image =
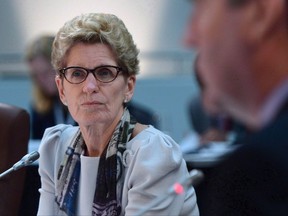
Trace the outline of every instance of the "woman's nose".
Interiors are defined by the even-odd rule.
[[[89,73],[85,81],[84,80],[84,85],[83,90],[84,92],[91,93],[95,91],[98,91],[99,87],[99,83],[98,82],[92,73]]]

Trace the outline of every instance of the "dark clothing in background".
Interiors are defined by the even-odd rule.
[[[286,104],[275,120],[260,131],[249,135],[245,140],[245,145],[241,145],[238,150],[231,155],[227,160],[223,162],[214,169],[212,174],[206,177],[204,182],[202,183],[202,187],[205,188],[203,202],[200,207],[200,213],[204,216],[225,216],[250,215],[265,216],[267,215],[288,216],[288,106]]]
[[[41,139],[43,135],[46,128],[56,125],[57,123],[57,121],[55,117],[55,109],[52,109],[46,113],[38,113],[32,106],[31,111],[31,121],[32,119],[31,126],[31,139]],[[63,121],[58,123],[64,123],[62,124],[69,123],[73,125],[77,125],[77,124],[72,118],[69,114],[67,108],[63,106],[61,106],[62,109],[60,113],[63,115]],[[68,123],[68,118],[71,119]]]
[[[134,116],[139,123],[148,125],[152,125],[156,128],[159,129],[159,121],[157,115],[147,108],[134,102],[129,102],[127,106],[127,107],[130,112],[130,114]]]
[[[197,97],[192,98],[188,105],[188,109],[189,121],[191,123],[191,127],[198,133],[196,134],[202,135],[210,129],[214,128],[215,129],[221,130],[228,133],[233,132],[235,137],[234,138],[233,144],[244,144],[244,138],[249,132],[243,125],[229,117],[225,116],[212,116],[207,113],[204,108],[201,99],[201,95],[195,96]]]
[[[31,139],[41,139],[43,135],[46,128],[53,126],[57,124],[57,122],[55,118],[55,109],[51,109],[49,112],[42,114],[38,113],[35,109],[31,108],[32,129],[31,134]],[[130,102],[127,107],[130,112],[136,119],[139,123],[150,125],[153,125],[154,127],[159,129],[159,122],[157,116],[150,110],[136,103],[132,102]],[[60,113],[63,113],[63,119],[64,121],[59,123],[71,123],[72,125],[76,125],[78,124],[74,121],[70,120],[69,122],[67,121],[68,115],[68,111],[66,107],[62,106],[63,111]]]

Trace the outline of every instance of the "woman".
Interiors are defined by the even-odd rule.
[[[114,15],[90,13],[79,16],[66,23],[59,31],[54,42],[52,56],[52,63],[59,72],[55,78],[61,100],[68,108],[72,116],[79,125],[79,127],[60,125],[47,129],[42,140],[40,150],[39,172],[41,177],[40,201],[38,215],[134,215],[157,196],[164,194],[171,185],[184,176],[188,176],[188,172],[178,146],[171,138],[153,127],[137,123],[127,109],[125,104],[129,102],[133,95],[137,74],[139,70],[138,51],[130,34],[121,20]],[[195,192],[191,189],[189,193],[180,195],[175,198],[169,197],[159,205],[149,210],[148,215],[198,215]]]
[[[31,42],[27,47],[25,55],[26,60],[29,70],[33,86],[33,102],[31,106],[31,116],[32,120],[31,125],[31,139],[41,139],[46,128],[53,126],[60,123],[71,124],[75,125],[74,121],[68,112],[67,107],[63,106],[63,105],[59,99],[57,88],[55,82],[55,71],[51,63],[51,59],[52,45],[54,40],[54,36],[50,35],[41,35]]]

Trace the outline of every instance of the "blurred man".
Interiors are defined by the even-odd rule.
[[[242,146],[216,169],[213,175],[206,180],[207,185],[203,202],[203,206],[200,210],[201,215],[262,215],[288,215],[288,0],[195,0],[193,6],[193,12],[186,31],[185,42],[188,46],[195,48],[200,54],[199,65],[201,69],[199,75],[205,87],[203,91],[203,101],[206,110],[212,114],[219,113],[225,113],[231,116],[254,132],[246,138],[246,144]]]

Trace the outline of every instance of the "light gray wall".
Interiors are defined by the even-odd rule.
[[[133,36],[136,43],[142,52],[161,51],[175,52],[184,50],[181,40],[189,13],[190,3],[186,0],[60,0],[20,0],[0,0],[0,25],[1,29],[0,34],[0,53],[23,53],[27,43],[40,34],[47,33],[56,33],[63,24],[75,16],[83,13],[96,12],[113,13],[121,18]]]

